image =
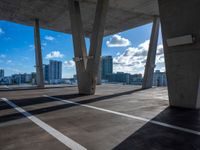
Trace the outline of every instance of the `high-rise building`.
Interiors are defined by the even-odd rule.
[[[50,59],[49,66],[49,79],[50,83],[57,83],[58,81],[62,79],[62,62],[61,61],[51,60]]]
[[[102,65],[101,71],[102,79],[107,79],[107,75],[109,75],[113,73],[113,60],[112,56],[103,56],[102,59],[101,67]]]
[[[0,78],[4,78],[4,70],[2,69],[0,69]]]
[[[43,70],[44,80],[47,84],[49,81],[49,73],[50,75],[49,65],[43,65]]]
[[[160,70],[156,70],[154,73],[153,78],[153,86],[167,86],[167,84],[166,73],[164,72],[160,72]]]

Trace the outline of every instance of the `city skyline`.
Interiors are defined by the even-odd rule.
[[[145,58],[147,53],[151,29],[152,24],[148,24],[143,26],[113,35],[107,36],[104,39],[102,49],[102,56],[111,55],[113,58],[113,72],[117,72],[121,71],[134,74],[135,73],[144,73]],[[6,76],[17,73],[28,73],[35,72],[34,42],[33,39],[33,28],[28,26],[18,25],[17,24],[4,21],[0,21],[0,43],[2,46],[0,50],[0,68],[4,69]],[[63,62],[63,71],[62,78],[71,77],[75,74],[75,67],[73,59],[74,55],[73,50],[72,39],[71,35],[47,30],[41,29],[41,38],[43,57],[43,64],[45,64],[51,59],[58,60]],[[158,43],[157,62],[157,69],[164,70],[164,60],[161,35]],[[87,49],[89,46],[89,39],[86,39]]]
[[[113,73],[113,60],[112,56],[104,56],[101,61],[101,65],[99,67],[98,80],[97,84],[106,83],[118,84],[120,83],[124,85],[126,84],[131,85],[142,85],[143,79],[143,78],[142,74],[132,74],[123,72],[119,72]],[[71,78],[65,79],[61,77],[62,71],[62,61],[51,60],[48,62],[50,63],[43,66],[43,72],[45,84],[68,84],[72,85],[73,84],[77,85],[77,81],[76,75],[73,75],[73,78]],[[21,74],[14,74],[11,76],[4,77],[4,70],[0,68],[0,85],[28,84],[35,85],[37,81],[36,77],[37,77],[36,73],[34,72],[30,74],[25,73]],[[153,76],[153,86],[167,86],[167,82],[166,73],[159,70],[155,70]]]

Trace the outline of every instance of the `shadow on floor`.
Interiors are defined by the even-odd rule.
[[[80,100],[82,101],[76,101],[77,103],[84,104],[94,103],[95,102],[108,100],[112,98],[115,98],[121,96],[132,94],[136,92],[138,92],[143,90],[145,89],[138,88],[140,89],[129,90],[131,91],[126,91],[118,93],[116,93],[108,95],[103,96],[93,95],[92,94],[92,98],[90,98],[89,97],[91,97],[91,95],[89,96],[85,95],[80,95],[83,96],[87,97],[90,99]],[[68,96],[69,95],[61,95],[59,96],[55,96],[56,98],[67,99],[65,100],[70,99]],[[79,95],[78,93],[77,95]]]
[[[114,148],[112,149],[117,150],[200,150],[200,136],[194,134],[181,131],[153,124],[149,122],[142,127]],[[196,110],[182,109],[180,108],[168,107],[154,118],[152,120],[160,121],[161,122],[186,128],[198,131],[200,132],[200,111]]]
[[[84,95],[76,94],[58,95],[54,96],[54,97],[68,100],[72,100],[76,98],[86,98],[86,99],[78,101],[75,101],[81,104],[85,104],[92,103],[100,101],[106,100],[120,96],[136,93],[135,92],[141,91],[143,89],[134,89],[136,90],[132,90],[119,93],[108,95],[103,96],[93,95]],[[22,107],[22,106],[26,106],[40,104],[52,102],[57,101],[52,99],[44,97],[40,97],[36,98],[29,98],[13,100],[11,100],[19,106]],[[9,109],[11,108],[6,106],[7,104],[2,101],[0,101],[0,111],[5,109]]]
[[[78,103],[82,104],[86,104],[93,103],[99,101],[108,100],[108,99],[120,96],[131,94],[138,91],[143,90],[141,89],[137,89],[129,91],[109,95],[103,96],[95,96],[95,95],[91,98],[90,98],[91,96],[76,94],[72,94],[56,96],[55,97],[64,99],[68,100],[73,100],[73,99],[81,97],[81,98],[86,97],[86,99],[79,101],[75,101]],[[39,104],[43,104],[53,102],[57,102],[55,101],[61,102],[58,100],[54,100],[49,98],[43,97],[38,97],[40,98],[24,99],[17,100],[13,100],[11,101],[20,107],[27,106],[31,106]],[[32,110],[28,112],[31,113],[33,115],[41,114],[59,110],[68,108],[73,107],[77,107],[77,105],[75,104],[59,104],[55,106],[50,106]],[[6,122],[18,119],[24,118],[24,116],[22,114],[18,113],[13,113],[11,114],[0,116],[0,123]],[[0,101],[0,110],[13,109],[13,108],[3,101]]]
[[[200,150],[200,136],[193,134],[157,125],[147,122],[146,124],[127,138],[114,148],[114,150]],[[196,110],[176,108],[174,107],[169,107],[161,112],[155,117],[152,120],[158,121],[172,125],[175,125],[180,127],[198,131],[200,132],[200,111]],[[98,96],[90,98],[87,95],[84,100],[78,101],[78,103],[83,104],[87,104],[99,101],[103,101],[120,96],[128,95],[141,90],[142,89],[135,89],[137,90],[128,91],[120,93],[114,94],[98,97]],[[78,105],[72,104],[57,104],[59,105],[40,108],[29,111],[30,113],[34,115],[46,113],[73,107],[79,107]],[[43,97],[41,98],[29,99],[15,100],[11,101],[21,107],[26,106],[31,106],[36,104],[40,104],[52,102],[56,102],[57,101],[47,98]],[[0,117],[0,123],[3,123],[19,119],[24,118],[23,114],[17,113],[5,115]],[[72,94],[70,95],[65,95],[55,96],[64,99],[68,99],[72,100],[79,97],[85,97],[82,95]],[[1,101],[0,106],[0,110],[7,109],[11,107],[5,103]]]
[[[26,106],[31,106],[39,104],[43,104],[53,102],[55,102],[55,100],[49,98],[43,97],[40,97],[36,98],[31,98],[25,99],[11,100],[19,106],[21,107]],[[12,107],[8,107],[8,104],[2,101],[0,101],[0,111],[2,110],[9,109]],[[80,97],[84,97],[82,95],[74,94],[68,94],[70,95],[65,95],[66,97],[66,99],[72,99]]]
[[[66,86],[52,87],[39,88],[35,86],[31,87],[17,87],[6,89],[8,88],[0,88],[0,92],[4,92],[19,91],[25,91],[34,90],[38,90],[53,89],[61,88],[72,87],[77,87],[75,86],[70,86],[66,85]]]

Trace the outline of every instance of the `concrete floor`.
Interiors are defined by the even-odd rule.
[[[200,111],[168,107],[167,88],[154,88],[147,90],[140,90],[140,87],[116,85],[102,85],[97,87],[97,94],[92,96],[77,95],[77,87],[64,87],[41,89],[0,91],[0,98],[6,98],[15,104],[31,114],[69,138],[75,141],[84,147],[90,150],[111,150],[109,149],[121,150],[131,149],[138,150],[200,150]],[[71,149],[51,135],[42,128],[29,119],[2,100],[0,100],[0,150],[18,149],[45,150],[43,149],[54,150]],[[66,100],[74,102],[70,104],[60,100]],[[44,95],[52,96],[54,97],[44,97]]]

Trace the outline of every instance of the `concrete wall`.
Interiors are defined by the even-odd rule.
[[[199,96],[200,92],[199,88],[200,70],[200,21],[199,17],[200,11],[200,0],[158,0],[159,4],[161,24],[162,28],[164,46],[164,50],[166,62],[166,66],[168,82],[169,97],[171,106],[176,106],[188,108],[200,108],[200,98]],[[187,35],[191,34],[196,37],[196,43],[179,46],[171,46],[171,47],[167,45],[167,39],[180,36]]]

